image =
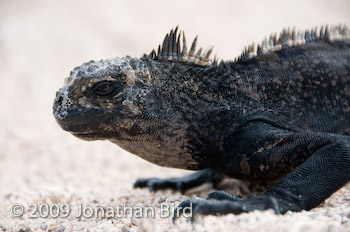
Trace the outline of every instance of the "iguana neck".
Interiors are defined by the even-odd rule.
[[[237,78],[237,72],[233,69],[234,64],[230,63],[226,63],[219,65],[212,65],[207,67],[190,65],[181,62],[157,61],[149,60],[149,69],[152,77],[150,91],[148,95],[148,100],[156,103],[153,106],[153,111],[146,103],[147,112],[152,112],[151,115],[161,118],[167,118],[175,113],[190,114],[198,118],[207,114],[212,110],[218,111],[223,110],[235,110],[231,107],[233,102],[230,100],[234,94],[234,90],[230,83]]]

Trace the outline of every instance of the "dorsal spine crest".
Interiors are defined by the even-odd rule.
[[[158,46],[158,53],[154,49],[149,55],[149,57],[155,60],[166,60],[168,61],[175,60],[202,66],[207,66],[211,65],[214,61],[210,61],[210,56],[214,47],[215,46],[208,47],[203,53],[203,47],[196,50],[198,37],[197,35],[194,40],[188,53],[187,43],[184,31],[180,31],[177,36],[178,26],[175,29],[170,31],[165,37],[162,44]],[[182,36],[183,45],[181,47],[181,34]]]
[[[306,31],[298,30],[297,32],[296,27],[283,29],[277,37],[277,33],[272,34],[268,37],[265,37],[260,44],[253,43],[244,48],[240,56],[234,59],[235,62],[251,58],[260,55],[275,52],[287,48],[303,45],[309,42],[320,40],[330,41],[330,42],[350,39],[350,27],[341,24],[334,26],[321,26],[319,30],[316,26],[310,30],[304,30]],[[210,60],[210,56],[213,50],[214,46],[209,46],[203,53],[203,48],[197,49],[198,36],[195,37],[189,51],[188,50],[186,37],[184,30],[177,35],[178,29],[178,25],[176,28],[171,30],[165,37],[162,44],[158,46],[158,53],[154,49],[149,55],[149,57],[155,60],[172,61],[180,61],[191,64],[195,64],[201,66],[218,65],[218,59],[215,54],[214,60]],[[181,44],[181,36],[182,38],[182,47]]]
[[[299,46],[313,41],[322,40],[330,41],[330,42],[350,39],[350,28],[346,25],[338,25],[329,27],[327,24],[326,26],[322,26],[319,30],[316,26],[310,30],[303,31],[299,30],[297,31],[295,27],[292,29],[283,29],[277,38],[277,33],[272,34],[268,37],[265,37],[261,43],[256,46],[254,43],[245,48],[242,53],[235,61],[254,57],[259,55],[277,51],[290,47]]]

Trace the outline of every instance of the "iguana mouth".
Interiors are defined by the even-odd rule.
[[[93,132],[81,132],[77,133],[75,132],[71,132],[71,134],[79,138],[87,141],[98,140],[102,140],[101,136],[100,136],[97,134]]]
[[[108,122],[114,116],[103,111],[96,109],[86,109],[82,107],[70,110],[64,110],[64,117],[62,117],[61,107],[55,104],[54,109],[54,113],[56,121],[60,125],[62,129],[71,133],[79,137],[84,136],[96,134],[100,134],[99,132],[104,122]]]

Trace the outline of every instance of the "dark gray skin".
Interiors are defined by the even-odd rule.
[[[148,187],[151,191],[166,188],[178,189],[183,192],[192,187],[208,181],[216,185],[223,175],[245,180],[276,184],[261,196],[245,199],[240,199],[223,192],[212,192],[206,200],[191,199],[183,202],[180,207],[192,205],[194,214],[216,214],[239,213],[272,208],[277,213],[292,211],[309,210],[317,206],[350,180],[350,32],[349,28],[336,27],[318,32],[313,30],[302,35],[303,42],[298,43],[298,36],[290,32],[282,33],[279,40],[273,40],[274,48],[266,50],[264,43],[258,48],[256,55],[251,55],[254,49],[249,47],[236,62],[215,62],[210,65],[191,61],[191,53],[180,53],[180,43],[175,31],[168,34],[158,54],[154,52],[139,59],[127,57],[86,63],[74,69],[63,87],[57,93],[54,105],[54,115],[62,128],[80,138],[88,140],[105,139],[115,143],[126,150],[158,165],[193,170],[202,170],[188,177],[164,179],[139,179],[134,187]]]

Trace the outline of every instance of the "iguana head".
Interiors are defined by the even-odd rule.
[[[183,46],[180,45],[180,33],[177,37],[177,28],[166,35],[162,46],[159,46],[158,53],[154,50],[147,56],[146,54],[141,59],[128,57],[116,58],[110,60],[92,61],[86,63],[74,69],[66,80],[63,87],[57,92],[54,104],[54,115],[57,121],[63,129],[70,132],[80,138],[88,140],[116,138],[121,137],[116,134],[123,130],[129,130],[149,117],[147,110],[152,110],[152,105],[155,101],[153,87],[154,83],[153,77],[159,80],[161,75],[165,75],[161,68],[167,65],[167,72],[177,72],[176,67],[198,67],[210,65],[209,57],[212,51],[210,47],[202,53],[202,47],[196,52],[197,37],[195,38],[189,51],[187,51],[186,39],[184,33],[182,33]]]
[[[118,58],[109,60],[93,61],[88,62],[74,69],[71,73],[69,77],[65,79],[64,85],[56,94],[54,105],[54,116],[62,128],[83,139],[101,139],[110,137],[115,131],[115,127],[129,127],[132,119],[142,114],[143,105],[145,104],[145,97],[149,90],[149,84],[151,77],[148,69],[143,61],[139,59],[128,57]]]

